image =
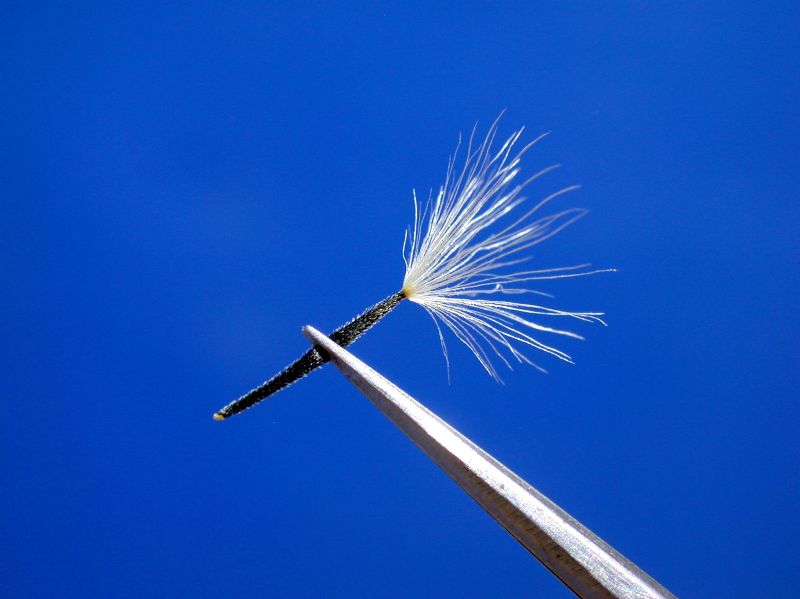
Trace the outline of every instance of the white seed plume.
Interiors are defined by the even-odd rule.
[[[405,235],[403,255],[406,266],[403,289],[407,298],[425,308],[436,324],[446,361],[448,355],[437,317],[471,350],[490,375],[501,381],[489,355],[494,353],[511,369],[509,357],[544,370],[526,357],[520,349],[529,346],[571,363],[571,356],[531,336],[536,333],[548,333],[582,339],[578,334],[529,320],[530,316],[541,316],[541,322],[558,316],[603,323],[600,312],[575,312],[502,299],[506,295],[534,294],[540,296],[553,297],[528,286],[534,281],[590,275],[604,270],[589,270],[589,264],[524,271],[520,266],[530,258],[522,253],[551,237],[586,214],[586,210],[574,208],[539,217],[540,210],[551,201],[577,187],[566,187],[526,209],[527,199],[521,194],[528,184],[556,167],[546,168],[520,183],[515,182],[523,156],[543,135],[519,149],[514,149],[524,130],[514,132],[497,151],[493,150],[497,127],[496,120],[481,143],[473,144],[474,130],[467,145],[463,166],[456,169],[461,140],[448,164],[445,182],[435,197],[430,196],[421,214],[414,194],[415,213],[413,226]]]

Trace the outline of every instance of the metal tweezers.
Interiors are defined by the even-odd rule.
[[[353,384],[491,516],[553,574],[579,597],[656,598],[675,597],[671,593],[548,498],[398,387],[314,328],[307,325],[302,332],[338,369]]]

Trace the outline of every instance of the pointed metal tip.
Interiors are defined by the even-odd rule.
[[[305,325],[302,329],[304,336],[310,341],[315,344],[319,344],[320,339],[324,336],[316,329],[310,325]]]

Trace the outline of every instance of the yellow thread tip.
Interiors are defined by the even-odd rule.
[[[225,419],[225,417],[220,413],[216,413],[213,415],[213,419],[216,421],[221,421]]]

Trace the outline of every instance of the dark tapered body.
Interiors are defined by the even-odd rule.
[[[327,354],[320,348],[315,346],[308,351],[295,361],[266,382],[237,399],[214,414],[215,420],[222,420],[245,410],[310,373],[315,369],[328,361]],[[354,341],[385,316],[405,298],[405,294],[401,291],[390,296],[366,310],[358,316],[336,330],[329,337],[340,346],[345,347]]]

